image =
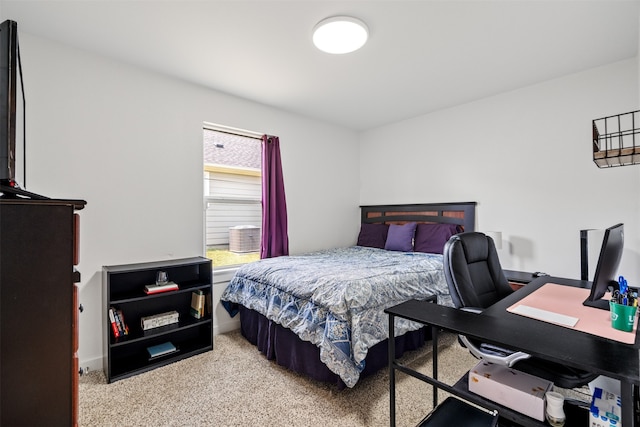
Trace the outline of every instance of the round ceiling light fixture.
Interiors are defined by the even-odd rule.
[[[325,52],[333,54],[340,54],[349,53],[357,50],[365,44],[368,38],[368,28],[364,22],[356,18],[345,16],[336,16],[322,20],[314,27],[313,34],[313,43],[319,49]]]

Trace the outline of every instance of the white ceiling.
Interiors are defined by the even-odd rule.
[[[0,17],[17,21],[19,30],[167,74],[220,91],[356,130],[365,130],[590,68],[633,57],[638,54],[638,29],[640,21],[640,1],[598,0],[510,0],[316,1],[310,0],[268,1],[206,1],[22,0],[0,0]],[[340,14],[353,16],[366,21],[370,31],[370,40],[361,51],[345,55],[329,55],[315,49],[311,41],[312,27],[323,18]]]

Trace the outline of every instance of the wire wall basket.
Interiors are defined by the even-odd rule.
[[[619,166],[638,164],[640,163],[640,123],[640,110],[616,115],[593,120],[593,160],[599,168],[605,168]]]

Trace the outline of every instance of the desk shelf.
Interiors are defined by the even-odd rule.
[[[436,390],[442,390],[469,402],[473,403],[489,411],[497,411],[499,415],[499,426],[504,427],[548,427],[548,423],[539,421],[507,407],[490,400],[470,391],[468,387],[468,372],[458,380],[455,384],[451,385],[444,383],[439,380],[407,367],[396,360],[392,360],[393,368],[417,379],[432,385],[436,394]],[[588,410],[565,402],[564,409],[567,419],[564,427],[583,427],[588,424]],[[432,333],[437,338],[437,333]],[[393,427],[394,422],[390,423]]]
[[[499,425],[531,427],[539,427],[548,426],[547,422],[541,422],[511,409],[501,405],[469,391],[468,386],[468,372],[453,385],[454,394],[466,400],[470,401],[490,410],[497,410],[499,414],[500,420]],[[589,414],[587,410],[565,402],[564,409],[567,418],[564,427],[583,427],[588,425],[588,416]],[[504,423],[505,419],[508,423]]]

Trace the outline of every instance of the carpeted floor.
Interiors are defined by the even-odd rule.
[[[107,385],[103,372],[92,372],[80,378],[79,426],[319,426],[389,426],[389,409],[388,374],[386,369],[360,381],[354,388],[338,391],[335,387],[313,381],[293,373],[269,361],[241,336],[239,331],[215,336],[214,350],[152,371]],[[396,391],[397,426],[415,426],[431,409],[431,387],[421,381],[397,372]],[[458,344],[455,335],[443,333],[440,340],[439,378],[452,383],[475,364],[475,359]],[[421,349],[404,355],[402,362],[426,374],[431,374],[431,343]],[[444,393],[439,392],[440,399],[444,399]]]

